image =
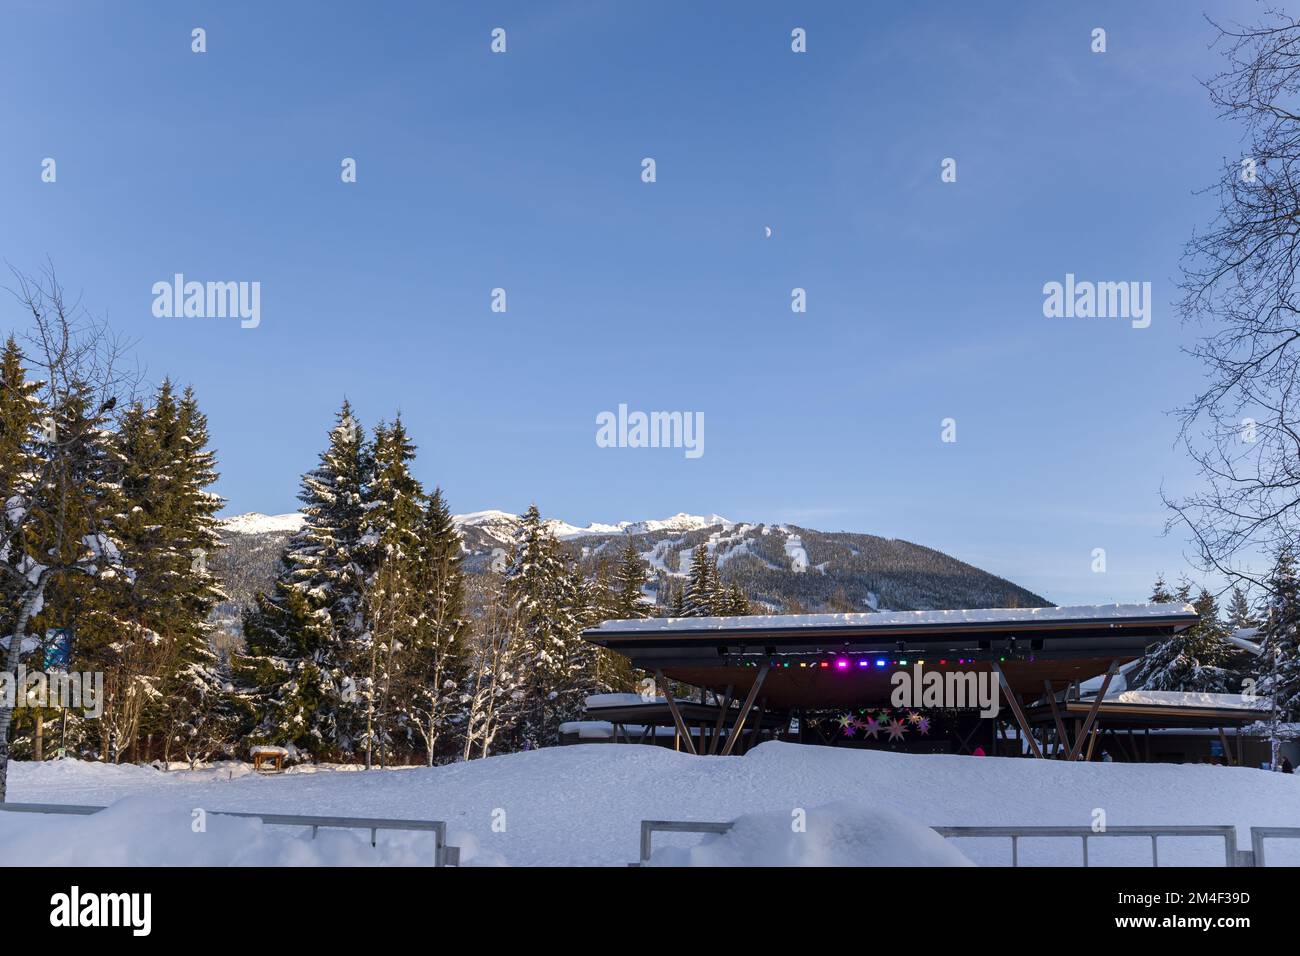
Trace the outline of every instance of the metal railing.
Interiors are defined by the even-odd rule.
[[[1224,840],[1225,866],[1251,865],[1248,861],[1241,861],[1237,852],[1236,830],[1234,826],[1118,826],[1095,832],[1090,827],[1050,826],[1000,827],[992,826],[937,826],[930,828],[944,838],[1009,838],[1011,842],[1012,866],[1019,866],[1019,840],[1023,838],[1078,838],[1082,841],[1082,866],[1089,866],[1088,840],[1095,838],[1116,837],[1148,837],[1151,842],[1152,866],[1159,866],[1158,840],[1162,837],[1215,837]],[[694,832],[710,834],[722,834],[731,830],[734,822],[709,822],[642,820],[641,824],[639,861],[631,866],[644,866],[652,855],[652,833],[657,832]],[[1255,865],[1263,865],[1262,838],[1275,836],[1300,838],[1300,828],[1251,828]]]
[[[435,866],[458,866],[460,849],[447,843],[446,821],[276,814],[218,810],[205,810],[207,814],[258,819],[265,825],[310,827],[313,840],[320,828],[357,829],[369,830],[371,846],[376,846],[378,830],[398,830],[432,832],[435,836]],[[0,811],[74,815],[92,815],[107,808],[99,806],[60,804],[15,803],[0,803]]]
[[[1235,826],[1194,825],[1190,826],[1115,826],[1096,831],[1086,826],[1040,826],[1004,827],[990,826],[956,827],[938,826],[931,828],[944,838],[1011,838],[1012,867],[1018,866],[1019,840],[1023,838],[1081,838],[1083,867],[1089,867],[1089,840],[1094,838],[1125,837],[1131,838],[1146,837],[1150,839],[1153,868],[1159,866],[1158,841],[1160,837],[1216,837],[1224,840],[1225,866],[1233,867],[1238,865]]]
[[[641,822],[640,839],[640,859],[630,866],[643,866],[649,861],[652,851],[652,833],[657,832],[694,832],[710,834],[721,834],[730,831],[735,824],[731,822],[708,822],[645,820]]]
[[[1260,867],[1266,866],[1264,840],[1273,838],[1286,839],[1300,839],[1300,827],[1250,827],[1250,833],[1254,865]]]

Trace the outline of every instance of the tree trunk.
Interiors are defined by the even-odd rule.
[[[11,638],[4,669],[16,677],[21,654],[21,647],[28,623],[43,594],[48,578],[47,574],[43,573],[38,577],[36,585],[21,605]],[[7,795],[7,775],[10,749],[9,732],[13,716],[13,707],[0,705],[0,802],[5,802]],[[15,688],[16,694],[22,692],[22,688]]]

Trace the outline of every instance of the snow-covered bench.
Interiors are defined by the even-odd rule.
[[[283,770],[283,763],[289,752],[285,747],[266,745],[258,745],[251,748],[250,752],[253,762],[254,770],[258,772],[279,772]],[[269,765],[268,769],[264,770],[264,765]]]

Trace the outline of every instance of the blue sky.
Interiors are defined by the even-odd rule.
[[[1157,571],[1175,577],[1186,568],[1184,535],[1162,536],[1161,484],[1175,491],[1193,481],[1168,411],[1191,397],[1201,377],[1172,306],[1181,246],[1211,212],[1200,190],[1239,149],[1239,131],[1216,118],[1200,82],[1219,66],[1202,13],[1255,18],[1256,3],[819,3],[391,3],[387,4],[8,2],[1,44],[0,153],[0,257],[29,272],[51,258],[68,287],[132,338],[149,379],[192,383],[208,413],[230,512],[294,510],[299,473],[311,466],[345,394],[366,425],[400,411],[419,447],[418,477],[443,487],[455,511],[539,508],[574,523],[701,513],[901,537],[942,549],[1064,603],[1144,599]],[[1139,331],[1120,319],[1045,319],[1042,286],[1070,272],[1083,279],[1152,282],[1153,324]],[[675,449],[597,448],[594,417],[618,407],[703,412],[706,454],[692,461]],[[153,317],[151,286],[180,272],[193,280],[261,282],[261,322]],[[808,53],[790,52],[791,28],[807,29]],[[507,53],[489,52],[492,28],[507,30]],[[957,159],[957,183],[939,181],[942,158]],[[340,182],[342,158],[357,159],[358,182]],[[1107,53],[1090,52],[1092,28],[1107,29]],[[208,52],[191,53],[192,28],[206,28]],[[807,289],[808,312],[791,313],[793,287]],[[943,418],[957,419],[957,442],[939,441]],[[489,310],[494,287],[507,290],[507,313]],[[656,159],[657,183],[641,182],[642,158]],[[57,160],[57,183],[40,181],[43,158]],[[1107,549],[1107,573],[1090,570],[1096,547]],[[10,302],[0,306],[7,327],[21,320]]]

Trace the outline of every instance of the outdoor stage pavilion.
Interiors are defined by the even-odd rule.
[[[1092,758],[1098,732],[1098,714],[1115,708],[1104,702],[1114,675],[1153,643],[1194,624],[1198,617],[1191,605],[1170,603],[1005,609],[613,620],[584,631],[584,639],[626,657],[634,667],[654,676],[660,697],[609,695],[592,698],[570,741],[587,727],[612,727],[612,733],[589,735],[612,741],[669,743],[690,753],[738,754],[764,739],[935,752],[973,752],[977,747],[990,754]],[[892,675],[901,670],[911,674],[953,671],[999,685],[996,718],[983,720],[974,709],[894,708]],[[1192,719],[1206,726],[1237,726],[1260,719],[1260,712],[1243,708],[1211,713],[1203,707]],[[1148,705],[1140,715],[1115,713],[1115,717],[1161,724],[1161,705]],[[1079,687],[1089,681],[1100,685],[1090,700]],[[1179,708],[1171,706],[1163,716],[1178,727]]]

